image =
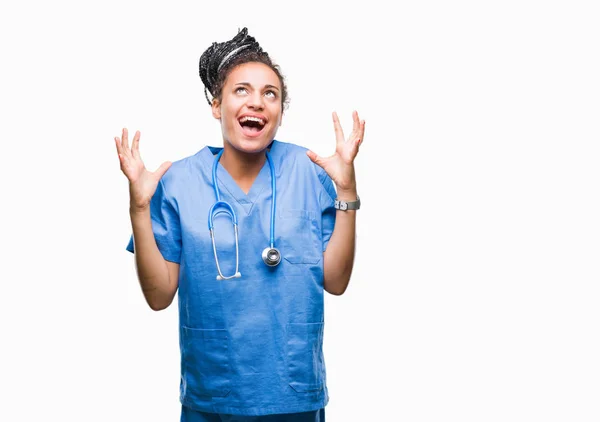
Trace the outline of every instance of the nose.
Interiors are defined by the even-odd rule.
[[[252,109],[261,110],[264,108],[264,100],[262,94],[258,91],[254,91],[253,93],[248,96],[247,106]]]

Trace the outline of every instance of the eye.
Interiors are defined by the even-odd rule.
[[[269,90],[265,92],[265,96],[269,97],[270,98],[276,98],[277,96],[276,92],[272,90]]]
[[[242,87],[238,87],[235,89],[235,93],[238,94],[244,93],[247,92],[246,88]]]

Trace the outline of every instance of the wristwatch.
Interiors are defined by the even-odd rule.
[[[358,210],[360,207],[360,199],[358,195],[357,196],[357,200],[355,201],[343,201],[336,199],[334,203],[334,207],[335,209],[344,211],[349,210]]]

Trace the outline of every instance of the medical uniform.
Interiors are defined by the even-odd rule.
[[[237,215],[239,230],[239,278],[217,280],[217,270],[207,223],[209,210],[216,200],[212,182],[212,171],[215,155],[221,148],[205,147],[196,154],[174,163],[161,180],[151,202],[152,225],[158,247],[165,259],[180,264],[178,295],[179,307],[181,366],[180,400],[184,407],[201,412],[247,416],[320,411],[328,403],[323,345],[324,321],[323,254],[334,228],[336,192],[331,178],[306,156],[306,148],[273,140],[270,150],[276,181],[275,247],[279,249],[283,258],[277,267],[268,267],[260,255],[269,244],[271,217],[271,172],[266,160],[248,194],[244,193],[224,168],[218,163],[217,181],[221,199],[231,205]],[[235,274],[236,252],[233,226],[230,218],[222,212],[214,218],[215,241],[220,267],[225,276]],[[133,238],[126,249],[133,252]]]

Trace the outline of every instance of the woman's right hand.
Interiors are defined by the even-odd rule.
[[[142,211],[148,209],[152,197],[160,180],[172,164],[171,162],[164,162],[155,172],[151,172],[146,169],[139,152],[139,146],[140,132],[136,130],[132,143],[131,150],[128,144],[128,130],[124,128],[122,134],[122,139],[115,137],[116,146],[120,162],[121,169],[129,181],[131,208],[132,211]]]

